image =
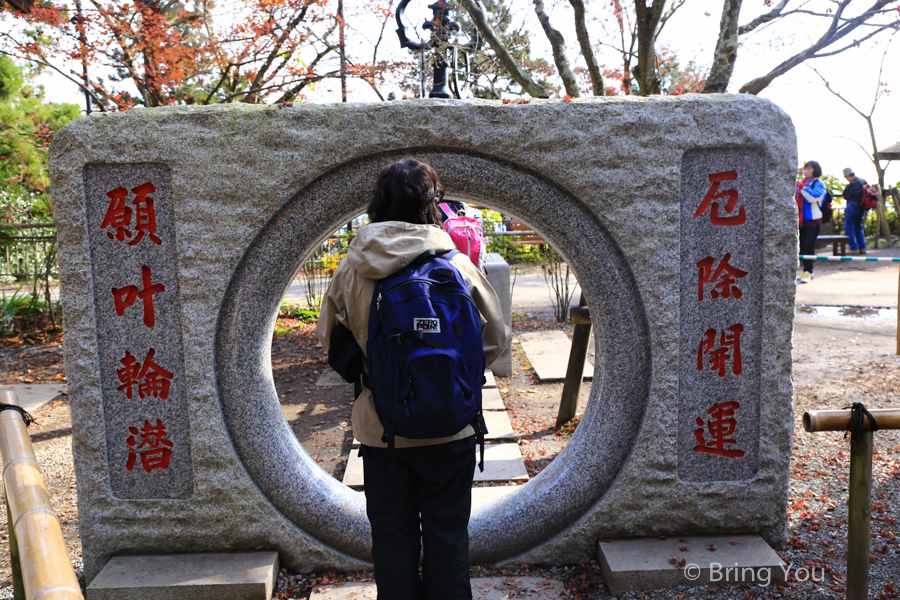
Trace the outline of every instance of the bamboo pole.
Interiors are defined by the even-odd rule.
[[[804,429],[808,432],[839,431],[848,431],[852,412],[847,408],[846,410],[827,410],[811,411],[804,413],[803,418]],[[879,430],[888,429],[900,429],[900,409],[873,409],[869,410],[876,422]],[[871,423],[865,418],[863,428],[865,430],[871,430]]]
[[[847,585],[847,600],[864,600],[868,599],[871,516],[871,492],[873,441],[873,433],[865,430],[858,440],[851,440],[851,447],[848,516]]]
[[[18,545],[16,541],[14,529],[9,526],[13,521],[9,507],[9,503],[4,494],[4,499],[6,502],[6,507],[8,530],[7,536],[9,541],[11,569],[13,586],[13,596],[14,600],[23,600],[25,599]]]
[[[3,465],[2,475],[6,491],[11,519],[8,525],[10,532],[15,534],[19,552],[26,600],[83,600],[81,589],[70,562],[58,517],[52,509],[21,413],[11,410],[0,411],[0,453]],[[3,391],[0,395],[0,401],[7,404],[19,405],[16,395],[10,391]]]

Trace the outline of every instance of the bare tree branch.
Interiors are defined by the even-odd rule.
[[[635,0],[635,10],[637,21],[638,64],[634,67],[633,72],[638,82],[641,95],[647,96],[660,93],[660,83],[655,46],[658,25],[661,19],[666,0],[652,0],[651,4],[647,6],[647,0]]]
[[[723,11],[720,24],[719,36],[715,50],[713,63],[702,93],[725,93],[732,75],[737,55],[738,41],[738,21],[743,0],[724,0]]]
[[[784,61],[768,73],[745,84],[740,88],[739,92],[744,93],[757,94],[767,87],[774,79],[790,70],[796,66],[815,56],[817,52],[835,43],[852,32],[876,14],[880,13],[880,9],[890,0],[880,0],[868,9],[855,18],[843,20],[842,14],[852,0],[841,0],[828,29],[814,44]],[[900,19],[883,27],[887,28],[900,23]]]
[[[886,30],[890,26],[883,26],[885,27],[880,27],[862,38],[854,40],[853,42],[835,51],[824,53],[817,53],[811,57],[813,58],[822,58],[836,55],[851,48],[858,47],[861,43],[874,36]]]
[[[674,14],[677,10],[683,6],[686,0],[675,0],[663,14],[660,19],[659,25],[657,27],[655,37],[657,39],[668,21]]]
[[[531,96],[537,98],[548,98],[549,96],[546,90],[532,79],[528,74],[518,67],[507,49],[496,35],[488,23],[483,10],[476,0],[459,0],[469,14],[479,32],[488,43],[501,63],[513,79]]]
[[[72,77],[51,63],[44,57],[40,57],[40,60],[25,56],[17,56],[5,51],[0,50],[1,53],[16,59],[28,61],[51,69],[55,71],[79,87],[84,92],[88,94],[100,109],[101,112],[106,110],[104,101],[96,95],[93,90],[85,86],[80,78]],[[3,35],[9,37],[7,33]]]
[[[585,6],[583,0],[569,0],[574,10],[575,16],[576,34],[578,39],[582,54],[586,62],[592,85],[593,96],[605,96],[605,90],[602,76],[596,55],[590,42],[585,19]]]
[[[881,96],[881,80],[885,59],[896,31],[890,37],[885,47],[880,63],[878,75],[876,81],[876,87],[871,108],[868,114],[864,113],[831,86],[830,82],[813,66],[808,66],[822,81],[829,92],[840,100],[866,121],[870,135],[871,149],[870,159],[875,167],[878,178],[879,188],[882,192],[885,188],[885,168],[881,164],[881,160],[877,158],[878,146],[876,139],[873,118],[878,100]],[[878,217],[880,225],[886,231],[888,247],[892,246],[887,225],[884,220],[883,205],[878,210]],[[876,234],[876,242],[878,237]]]
[[[543,0],[533,0],[535,11],[546,35],[551,44],[555,64],[562,80],[567,94],[572,97],[580,97],[580,92],[578,88],[575,76],[572,70],[565,51],[565,41],[561,33],[552,26],[544,9]]]
[[[783,0],[768,13],[759,16],[748,23],[738,27],[738,35],[742,35],[752,31],[761,25],[780,17],[789,0]]]

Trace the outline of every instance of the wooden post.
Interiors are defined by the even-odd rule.
[[[873,433],[865,430],[857,441],[851,441],[848,519],[847,588],[847,600],[864,600],[868,599],[871,520],[871,489],[873,442]]]
[[[888,249],[893,247],[890,230],[887,219],[886,208],[886,202],[884,196],[884,194],[880,188],[876,188],[878,192],[878,206],[876,207],[878,219],[876,225],[876,241],[879,235],[884,235]]]
[[[900,188],[895,187],[890,190],[890,195],[893,201],[894,206],[898,219],[898,228],[900,228]],[[900,272],[898,272],[898,316],[896,342],[896,354],[900,357]],[[900,229],[898,229],[898,233],[900,233]]]
[[[851,450],[849,488],[847,572],[847,600],[865,600],[868,596],[871,520],[871,490],[873,443],[872,423],[867,417],[862,420],[862,430],[856,439],[851,438]],[[835,431],[850,430],[852,410],[824,410],[806,412],[803,417],[803,427],[808,432]],[[879,430],[900,430],[900,409],[873,409],[869,411]]]
[[[579,303],[579,307],[573,307],[570,312],[571,318],[575,324],[572,343],[556,426],[560,427],[575,417],[583,378],[583,370],[588,350],[592,325],[588,311],[579,309],[586,308],[586,301],[583,291]]]

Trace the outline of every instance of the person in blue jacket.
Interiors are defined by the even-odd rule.
[[[815,161],[808,161],[802,168],[803,179],[798,182],[795,198],[801,211],[800,234],[800,254],[805,255],[815,255],[815,242],[821,230],[822,220],[821,204],[825,198],[826,189],[820,178],[822,174],[821,166]],[[809,283],[813,276],[814,260],[803,260],[803,273],[797,276],[797,280],[801,283]]]
[[[867,182],[863,179],[857,177],[851,168],[844,168],[843,174],[848,183],[844,189],[842,195],[846,202],[844,233],[849,237],[849,254],[866,255],[866,244],[863,223],[866,211],[859,206],[863,196],[863,187]]]

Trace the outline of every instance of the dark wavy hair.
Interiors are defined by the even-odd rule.
[[[375,184],[372,197],[366,209],[371,222],[400,221],[416,224],[432,224],[441,225],[443,220],[438,205],[444,199],[444,189],[434,169],[429,165],[410,157],[406,157],[381,169]]]
[[[809,166],[813,168],[813,176],[817,178],[821,177],[823,172],[821,166],[817,161],[809,161],[804,164],[804,167]]]

